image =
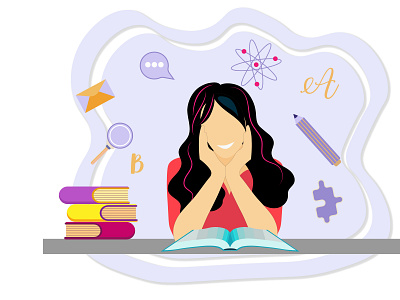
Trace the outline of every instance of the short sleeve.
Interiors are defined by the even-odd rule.
[[[181,166],[181,162],[180,158],[177,158],[169,163],[167,173],[167,190],[168,212],[168,216],[170,229],[172,234],[173,234],[173,230],[175,222],[180,212],[181,205],[180,204],[175,198],[171,196],[168,190],[168,186],[172,178],[176,175],[179,170]]]
[[[272,208],[266,207],[267,209],[271,214],[275,221],[277,228],[277,232],[279,232],[281,226],[282,212],[282,207],[276,208]]]
[[[276,223],[277,227],[277,232],[279,232],[281,226],[282,212],[282,206],[278,208],[272,208],[266,207],[273,217]],[[274,159],[278,164],[282,166],[282,164],[279,160],[275,159]]]

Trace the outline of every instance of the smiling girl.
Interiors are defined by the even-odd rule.
[[[214,227],[221,227],[231,230],[240,227],[247,227],[268,230],[277,235],[281,225],[282,207],[287,201],[289,188],[294,184],[294,175],[278,161],[272,158],[273,139],[257,124],[255,108],[252,99],[246,91],[237,85],[229,84],[208,83],[198,88],[191,97],[187,108],[190,130],[189,135],[180,148],[178,158],[169,163],[167,176],[168,194],[169,225],[176,240],[192,230]]]

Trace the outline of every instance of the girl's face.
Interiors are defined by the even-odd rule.
[[[242,146],[245,130],[241,123],[225,110],[215,101],[212,112],[207,121],[202,124],[205,128],[209,144],[217,155],[223,158],[230,158],[234,156],[238,150],[240,150]]]

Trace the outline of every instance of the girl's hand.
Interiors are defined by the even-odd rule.
[[[206,134],[204,126],[201,126],[201,128],[199,136],[199,156],[200,160],[204,162],[208,167],[211,171],[212,175],[217,175],[225,177],[225,167],[219,160],[215,154],[208,146],[208,141],[207,134]]]
[[[252,140],[251,131],[249,125],[247,125],[246,130],[244,134],[244,139],[242,147],[235,155],[233,158],[226,167],[226,177],[229,182],[229,177],[236,176],[240,176],[240,171],[247,162],[250,161],[252,153]]]

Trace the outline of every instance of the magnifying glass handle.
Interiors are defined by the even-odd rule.
[[[96,163],[110,148],[107,144],[106,146],[102,152],[96,156],[96,157],[91,163],[92,165]]]

